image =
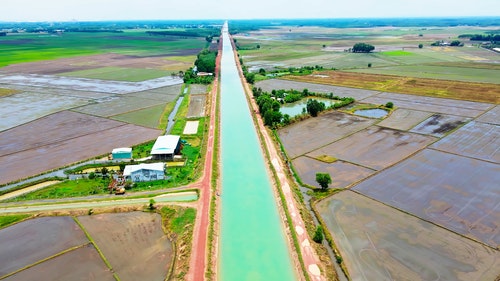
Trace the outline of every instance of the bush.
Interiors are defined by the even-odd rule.
[[[319,226],[321,225],[317,226],[315,233],[313,237],[313,241],[315,241],[317,243],[322,243],[324,237],[323,235],[323,231],[321,226]]]
[[[392,109],[394,105],[392,102],[387,102],[385,106],[385,107],[390,108]]]

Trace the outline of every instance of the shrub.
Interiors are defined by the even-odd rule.
[[[323,236],[323,231],[321,226],[320,225],[318,226],[317,227],[313,237],[313,241],[315,241],[317,243],[322,243],[324,237]]]
[[[391,102],[387,102],[385,106],[385,107],[389,108],[393,108],[394,104]]]

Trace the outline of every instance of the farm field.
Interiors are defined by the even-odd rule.
[[[206,95],[203,94],[199,95],[201,94],[196,95],[190,94],[189,97],[190,100],[189,105],[187,116],[187,118],[195,118],[202,117],[206,114],[205,113]]]
[[[109,262],[117,276],[124,281],[130,280],[131,281],[143,279],[146,280],[165,280],[166,277],[173,260],[173,246],[167,236],[163,233],[161,216],[157,214],[152,214],[140,212],[134,213],[102,214],[91,216],[82,216],[77,218],[99,247],[103,254]]]
[[[160,134],[159,130],[151,129],[121,122],[68,111],[62,111],[0,133],[0,139],[2,143],[0,153],[0,161],[7,164],[0,167],[0,184],[4,184],[14,180],[24,178],[97,156],[109,153],[114,148],[128,146],[145,142],[155,138]],[[23,139],[22,145],[16,140]]]
[[[361,195],[351,191],[344,191],[320,202],[316,206],[326,224],[342,254],[352,280],[491,280],[495,280],[500,272],[500,253],[496,250],[486,247],[478,243],[413,216],[404,213]]]
[[[269,71],[276,69],[286,69],[290,67],[313,66],[317,65],[329,69],[357,72],[352,74],[365,77],[360,73],[394,75],[402,77],[425,78],[444,80],[452,80],[498,84],[498,65],[500,54],[478,47],[478,43],[457,37],[462,34],[482,34],[487,31],[498,32],[498,26],[486,27],[462,26],[442,28],[398,27],[337,28],[314,26],[274,26],[270,28],[265,28],[235,35],[244,61],[251,71],[257,72],[261,67]],[[376,49],[371,53],[353,53],[347,52],[355,43],[363,42],[373,45]],[[457,39],[464,43],[464,47],[434,47],[429,44],[442,40],[446,42]],[[362,87],[364,79],[359,79],[358,83],[347,84],[346,81],[336,81],[336,85]],[[388,90],[395,92],[403,92],[400,90]],[[422,43],[422,48],[417,47]]]
[[[442,152],[430,149],[426,149],[412,157],[362,182],[354,187],[356,191],[382,202],[461,234],[473,238],[496,249],[500,244],[500,213],[498,200],[500,193],[497,187],[500,179],[498,172],[499,164]]]
[[[163,232],[161,217],[157,214],[134,212],[133,213],[103,214],[92,216],[82,216],[77,218],[90,236],[94,242],[89,241],[84,232],[72,217],[47,217],[28,220],[0,230],[0,253],[3,262],[0,266],[0,278],[9,276],[3,280],[30,280],[34,279],[51,280],[81,279],[114,280],[113,274],[123,280],[137,280],[139,276],[148,280],[164,280],[172,264],[173,252],[171,243]],[[104,257],[113,269],[109,269],[98,252],[93,243],[100,249]]]

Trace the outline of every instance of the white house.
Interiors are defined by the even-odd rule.
[[[144,163],[136,165],[126,165],[123,174],[126,180],[130,180],[136,182],[148,181],[165,179],[165,163]]]
[[[180,136],[176,135],[166,135],[164,136],[159,136],[153,146],[151,153],[153,159],[164,160],[168,160],[172,161],[175,155],[180,153],[181,147]]]

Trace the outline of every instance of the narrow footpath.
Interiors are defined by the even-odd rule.
[[[211,187],[213,162],[214,140],[216,124],[215,125],[216,113],[216,105],[219,83],[219,74],[222,50],[222,37],[219,43],[215,69],[215,78],[212,85],[211,98],[209,112],[210,120],[204,167],[202,178],[199,184],[200,192],[193,236],[193,244],[189,271],[187,275],[187,280],[194,280],[198,281],[205,280],[205,274],[207,266],[207,253],[208,255],[207,245],[209,222],[210,209]]]

